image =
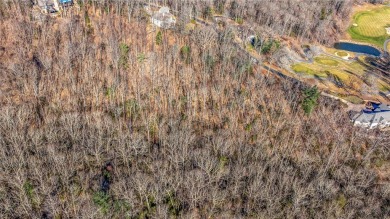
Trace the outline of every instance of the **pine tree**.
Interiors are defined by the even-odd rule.
[[[311,113],[314,109],[317,104],[317,101],[320,94],[320,93],[315,85],[314,87],[305,89],[303,92],[304,96],[304,101],[303,99],[302,105],[303,109],[307,115],[310,115]]]
[[[157,45],[161,45],[163,40],[162,39],[162,32],[160,31],[159,30],[156,36],[156,43]]]

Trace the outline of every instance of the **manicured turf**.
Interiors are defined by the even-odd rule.
[[[386,32],[385,28],[390,24],[390,7],[384,6],[373,10],[360,12],[354,15],[353,20],[353,24],[357,24],[357,26],[352,25],[348,30],[348,32],[353,39],[359,41],[370,43],[382,47],[385,40],[390,37]]]
[[[324,88],[339,95],[344,99],[352,103],[362,103],[361,94],[362,96],[362,89],[365,84],[364,78],[369,74],[365,66],[356,61],[352,62],[331,56],[320,55],[322,56],[315,57],[313,63],[299,63],[292,65],[292,70],[299,75],[306,75],[313,84],[317,83]],[[378,91],[386,92],[390,89],[390,85],[378,78],[374,79],[378,86]],[[331,55],[337,52],[344,52],[342,51],[331,51]],[[364,59],[364,56],[359,58]]]
[[[339,51],[340,52],[336,52],[336,55],[341,57],[345,57],[349,55],[348,54],[347,52]]]
[[[331,73],[333,75],[338,77],[339,78],[344,82],[348,81],[350,79],[348,74],[344,71],[336,69],[332,69],[327,72]]]
[[[383,80],[379,80],[378,83],[379,90],[383,92],[387,92],[390,91],[390,85],[386,84]]]
[[[317,57],[313,60],[316,60],[314,61],[320,64],[331,66],[338,66],[339,63],[337,63],[339,62],[335,60],[330,58],[324,57]]]
[[[327,75],[326,73],[319,71],[314,70],[308,67],[307,66],[306,64],[302,63],[298,64],[296,64],[292,66],[292,68],[295,72],[300,73],[301,73],[314,76],[322,77],[326,77]]]

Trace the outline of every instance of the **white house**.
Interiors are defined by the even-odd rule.
[[[59,11],[59,6],[57,0],[37,0],[37,4],[41,9],[44,13],[54,13]]]
[[[381,128],[388,127],[390,126],[390,108],[388,105],[384,104],[380,104],[370,110],[364,110],[357,114],[352,117],[352,121],[353,121],[355,126],[359,126],[371,129],[377,127]]]
[[[158,12],[154,13],[154,14],[151,19],[152,23],[157,26],[165,29],[172,28],[176,23],[176,18],[170,13],[170,9],[167,7],[162,7]]]

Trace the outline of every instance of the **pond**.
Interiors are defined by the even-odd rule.
[[[340,43],[335,43],[334,48],[341,50],[344,50],[352,52],[361,53],[376,56],[380,56],[381,54],[381,52],[377,49],[371,46],[357,44],[344,42],[338,42]]]

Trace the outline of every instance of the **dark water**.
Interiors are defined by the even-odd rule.
[[[361,53],[376,56],[380,56],[381,52],[377,49],[373,47],[365,45],[361,45],[352,43],[342,42],[338,42],[340,43],[335,43],[334,48],[342,50],[344,50],[352,52]]]

